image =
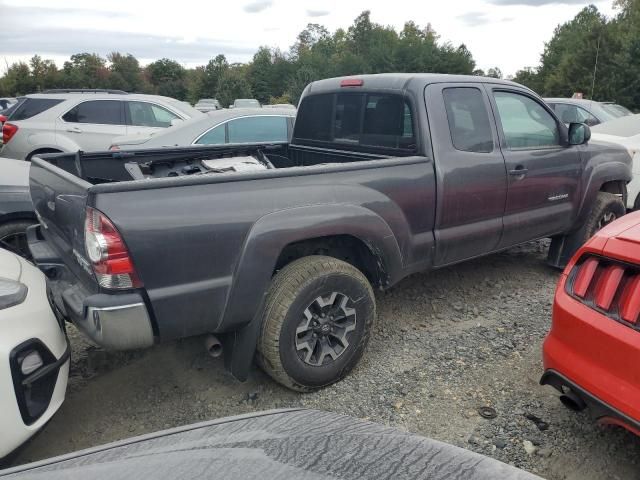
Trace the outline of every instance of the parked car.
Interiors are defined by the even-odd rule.
[[[573,410],[579,411],[589,407],[595,418],[604,423],[620,425],[640,436],[640,380],[636,366],[640,358],[640,212],[634,212],[603,228],[578,251],[561,276],[555,295],[552,326],[543,346],[544,374],[540,382],[544,385],[551,385],[560,392],[562,403]]]
[[[544,98],[545,102],[552,108],[560,119],[567,124],[578,122],[593,126],[621,117],[632,114],[632,112],[621,106],[611,102],[600,102],[584,99],[562,98]]]
[[[17,102],[16,98],[7,97],[3,97],[1,98],[0,99],[0,113],[5,110],[9,108],[12,105]]]
[[[248,143],[287,142],[293,129],[293,122],[296,112],[289,109],[270,110],[254,109],[227,110],[213,111],[205,116],[185,122],[170,129],[149,134],[119,137],[112,139],[111,150],[139,148],[155,148],[173,146],[198,145],[214,145]]]
[[[27,95],[16,109],[12,111],[2,129],[4,145],[1,151],[3,157],[30,160],[34,154],[103,150],[108,148],[113,138],[117,136],[151,132],[163,129],[183,120],[204,115],[191,107],[171,98],[152,95],[129,94],[115,90],[52,90],[47,93]]]
[[[217,110],[222,109],[220,102],[216,99],[201,99],[195,104],[194,108],[204,113]]]
[[[295,105],[289,104],[273,104],[269,105],[263,105],[263,108],[267,108],[286,109],[291,109],[295,110],[297,108]]]
[[[612,142],[627,148],[630,154],[633,158],[633,163],[632,168],[633,178],[626,188],[628,192],[626,205],[628,209],[636,210],[640,209],[640,114],[636,114],[609,121],[593,128],[593,138],[602,142]]]
[[[36,263],[46,269],[57,308],[100,345],[114,349],[143,348],[158,342],[207,333],[213,354],[224,350],[227,368],[240,379],[245,379],[257,348],[257,361],[278,383],[305,392],[340,380],[356,365],[367,343],[376,314],[374,289],[387,289],[412,273],[446,266],[538,238],[553,237],[548,261],[561,266],[600,226],[624,214],[625,185],[631,178],[629,151],[613,144],[588,143],[590,128],[582,123],[565,126],[533,91],[512,82],[469,76],[422,74],[383,74],[312,82],[303,92],[291,143],[153,149],[52,156],[45,161],[35,157],[30,171],[31,196],[42,226],[29,228],[27,238]]]
[[[333,413],[309,410],[289,409],[253,413],[185,426],[128,439],[0,472],[0,476],[13,479],[44,478],[55,480],[83,480],[97,477],[115,480],[143,479],[172,480],[199,480],[207,477],[233,480],[261,478],[289,480],[308,479],[417,480],[535,480],[539,477],[480,454],[393,428]]]
[[[259,108],[262,106],[261,105],[258,100],[254,99],[236,99],[230,108]]]
[[[0,249],[0,392],[0,411],[0,460],[5,459],[18,447],[44,426],[58,409],[64,400],[68,376],[70,350],[61,324],[57,322],[48,302],[45,277],[36,267],[13,253]]]
[[[20,160],[0,158],[0,247],[29,258],[30,254],[28,248],[26,238],[26,228],[37,223],[36,217],[32,205],[29,190],[29,164]]]

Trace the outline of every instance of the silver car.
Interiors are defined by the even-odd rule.
[[[544,98],[545,102],[552,108],[560,119],[566,124],[575,123],[584,123],[590,126],[594,126],[620,117],[633,114],[633,113],[624,107],[611,102],[599,102],[585,99],[563,98]]]
[[[216,99],[209,99],[205,98],[199,100],[194,106],[195,109],[204,113],[217,110],[222,108],[221,103]]]
[[[178,146],[278,142],[286,142],[290,137],[296,112],[295,109],[261,109],[243,109],[219,110],[208,113],[204,118],[193,119],[165,131],[142,135],[127,136],[115,138],[111,146],[111,150],[143,148],[154,148]]]
[[[188,104],[171,98],[153,95],[131,94],[122,91],[106,90],[56,90],[45,93],[28,95],[20,99],[20,103],[10,114],[2,129],[4,144],[0,155],[9,158],[30,160],[34,154],[65,152],[106,150],[116,136],[136,134],[147,134],[161,130],[194,117],[205,116]]]

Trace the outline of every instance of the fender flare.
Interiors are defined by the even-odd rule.
[[[380,216],[368,209],[353,205],[335,204],[329,205],[306,206],[283,210],[264,216],[254,224],[245,241],[240,259],[237,266],[225,309],[217,330],[232,332],[225,335],[225,366],[237,379],[246,380],[260,333],[261,312],[279,255],[288,244],[309,239],[338,235],[350,235],[362,241],[379,260],[379,265],[392,283],[402,277],[403,261],[401,251],[391,228]]]
[[[605,183],[613,181],[622,181],[626,184],[633,179],[628,165],[622,162],[608,162],[596,166],[593,170],[585,187],[575,224],[575,228],[579,228],[585,220],[590,211],[592,205],[600,189]]]

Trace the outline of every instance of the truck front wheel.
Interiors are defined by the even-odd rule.
[[[261,335],[258,344],[258,363],[274,380],[291,389],[304,392],[323,387],[338,381],[348,374],[360,359],[368,342],[376,314],[375,298],[371,286],[366,278],[358,269],[347,263],[331,257],[321,256],[308,256],[295,261],[285,267],[275,276],[269,289],[263,314]]]

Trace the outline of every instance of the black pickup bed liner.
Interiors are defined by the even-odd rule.
[[[229,146],[187,147],[126,151],[92,152],[79,152],[67,154],[41,155],[43,159],[73,175],[95,185],[99,184],[158,178],[206,175],[220,173],[203,168],[201,161],[237,157],[253,157],[265,165],[267,169],[278,169],[311,166],[332,163],[346,163],[389,158],[389,156],[302,146],[294,146],[284,143],[280,144]]]

